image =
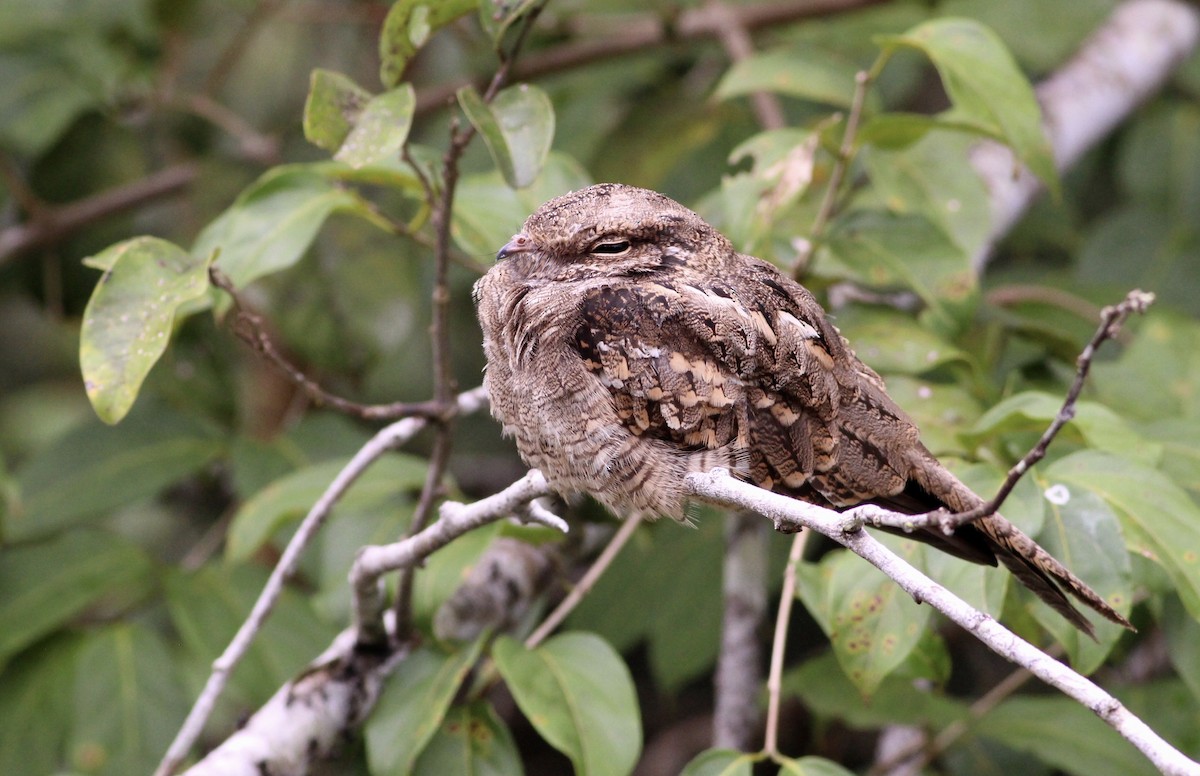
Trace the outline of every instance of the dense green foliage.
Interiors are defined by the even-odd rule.
[[[1200,59],[1191,60],[1164,91],[1059,181],[1029,82],[1061,64],[1114,3],[890,2],[754,31],[758,53],[735,64],[712,38],[668,40],[555,66],[550,57],[574,44],[671,17],[636,2],[550,1],[524,38],[538,2],[254,3],[238,0],[10,0],[0,6],[0,620],[0,773],[146,773],[155,765],[300,517],[378,425],[321,407],[231,332],[231,298],[208,279],[215,266],[259,314],[274,345],[326,390],[363,402],[426,401],[438,373],[430,338],[438,191],[455,184],[448,257],[450,370],[461,389],[477,386],[482,360],[469,286],[529,212],[546,199],[593,181],[614,180],[659,189],[695,208],[746,251],[794,268],[819,296],[847,281],[881,293],[837,307],[835,322],[922,428],[925,442],[981,493],[990,493],[1053,417],[1101,306],[1140,286],[1161,300],[1096,366],[1075,420],[1005,505],[1005,513],[1137,623],[1137,635],[1100,623],[1092,643],[994,569],[971,566],[895,538],[888,542],[910,561],[1037,644],[1056,645],[1192,758],[1200,755],[1200,93]],[[630,773],[641,751],[709,711],[721,616],[722,516],[704,510],[696,530],[658,524],[641,529],[559,635],[530,651],[511,638],[451,645],[433,638],[434,614],[499,529],[477,531],[442,551],[416,576],[415,618],[425,642],[399,667],[361,739],[343,754],[345,773],[447,773],[467,757],[475,773]],[[779,773],[836,774],[871,764],[872,731],[894,723],[944,730],[1007,670],[857,557],[814,546],[798,571],[800,602],[784,689],[796,702],[783,717],[783,751]],[[359,546],[396,540],[407,529],[427,475],[430,435],[376,464],[339,504],[205,730],[212,745],[325,648],[349,618],[347,571]],[[1149,763],[1085,709],[1061,697],[1022,693],[1002,700],[939,756],[944,773],[1148,773]],[[965,160],[981,137],[1006,143],[1055,195],[1040,200],[979,275],[970,261],[989,241],[987,192]],[[468,500],[507,486],[523,467],[483,414],[455,422],[449,495]],[[759,756],[710,750],[687,773],[749,773]],[[113,187],[136,187],[164,169],[180,178],[148,198],[114,205]],[[762,131],[749,96],[766,90],[782,104],[787,127]],[[441,163],[455,126],[477,130],[450,182]],[[472,672],[482,656],[516,703],[496,704]],[[859,70],[871,74],[858,129],[843,149]],[[513,84],[490,96],[484,86],[519,40]],[[597,508],[574,505],[572,523],[608,524]],[[779,579],[787,538],[773,537],[771,579]],[[75,220],[68,205],[87,199],[105,216]],[[829,200],[829,182],[845,150],[848,171]]]

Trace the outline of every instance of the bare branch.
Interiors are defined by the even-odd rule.
[[[778,730],[782,690],[782,676],[787,633],[795,598],[797,565],[802,557],[809,533],[800,532],[794,536],[786,567],[775,628],[767,686],[768,694],[768,706],[764,746],[764,750],[768,756],[778,755]]]
[[[968,631],[1002,657],[1029,670],[1032,674],[1090,709],[1142,752],[1161,772],[1175,776],[1200,776],[1200,764],[1189,759],[1163,739],[1117,700],[1092,682],[1014,634],[989,615],[975,609],[893,553],[862,528],[861,508],[839,513],[764,490],[748,483],[739,482],[722,468],[703,474],[687,475],[687,485],[694,495],[722,505],[751,509],[771,519],[778,530],[793,532],[807,527],[831,538],[867,560],[895,581],[917,601],[928,603]]]
[[[294,572],[304,551],[325,521],[333,507],[351,485],[375,460],[411,439],[427,422],[422,418],[407,418],[384,428],[362,447],[336,477],[310,510],[291,539],[249,615],[223,653],[214,661],[212,673],[156,771],[156,776],[166,776],[172,773],[184,759],[197,739],[223,690],[233,670],[242,659],[281,595],[286,581]],[[473,411],[482,406],[484,391],[480,388],[460,395],[460,406],[463,411]],[[380,632],[383,628],[382,620],[377,616],[357,622],[358,627]]]
[[[426,419],[444,419],[458,412],[458,402],[450,401],[399,402],[371,405],[358,403],[333,394],[307,375],[281,352],[270,337],[264,317],[251,310],[231,281],[217,266],[210,268],[210,281],[231,297],[234,314],[232,329],[236,335],[291,380],[316,406],[329,408],[367,420],[384,420],[409,417],[418,417]]]

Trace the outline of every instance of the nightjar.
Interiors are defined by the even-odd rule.
[[[943,467],[920,441],[918,429],[886,393],[882,379],[858,359],[809,291],[763,260],[738,253],[728,239],[687,208],[656,192],[618,184],[599,184],[546,202],[497,254],[497,262],[474,288],[487,358],[485,381],[494,412],[528,464],[541,470],[556,490],[589,493],[619,515],[633,510],[684,519],[685,474],[728,466],[763,488],[839,510],[869,502],[912,515],[943,507],[961,513],[983,501]],[[969,561],[992,565],[1003,563],[1020,581],[1082,631],[1093,627],[1066,597],[1064,590],[1108,619],[1129,627],[1129,622],[1059,562],[1003,517],[995,514],[959,528],[952,536],[930,528],[912,536]]]

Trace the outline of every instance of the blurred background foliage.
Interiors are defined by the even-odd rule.
[[[369,93],[381,93],[379,39],[390,5],[366,0],[7,0],[0,8],[0,773],[147,773],[165,748],[218,653],[243,618],[295,522],[374,426],[316,407],[208,313],[181,315],[127,418],[109,427],[90,408],[79,366],[81,321],[100,274],[80,261],[134,235],[155,235],[206,261],[212,246],[245,263],[245,293],[283,350],[323,387],[363,402],[422,401],[431,395],[429,228],[418,181],[400,160],[329,164],[333,145],[307,142],[329,125],[305,110],[314,69],[342,74]],[[1062,177],[1060,197],[1042,197],[976,278],[968,260],[988,239],[986,195],[964,160],[976,133],[868,122],[837,214],[805,254],[844,125],[830,113],[849,109],[856,71],[872,65],[886,41],[928,20],[962,16],[990,27],[1032,81],[1058,67],[1113,9],[1115,2],[856,2],[820,15],[786,14],[753,32],[760,55],[734,66],[712,38],[640,39],[644,31],[705,4],[564,0],[547,4],[519,60],[552,106],[553,148],[532,185],[514,192],[479,139],[466,150],[455,208],[450,331],[457,384],[475,387],[483,364],[469,287],[526,214],[547,198],[596,180],[654,187],[696,208],[745,248],[788,267],[807,254],[806,283],[822,296],[847,281],[888,293],[839,303],[834,320],[916,420],[933,451],[962,461],[963,477],[986,492],[1051,419],[1101,306],[1140,286],[1161,300],[1097,366],[1078,419],[1005,511],[1133,616],[1141,631],[1083,643],[994,572],[926,556],[926,568],[1039,644],[1057,643],[1177,746],[1200,755],[1200,325],[1200,58],[1192,57],[1162,92]],[[894,723],[942,730],[1009,669],[843,554],[821,555],[817,546],[801,569],[800,597],[811,613],[794,621],[782,748],[867,769],[878,730]],[[644,528],[568,624],[601,634],[627,658],[643,712],[646,774],[704,749],[720,620],[721,517],[705,511],[695,532],[664,524]],[[339,507],[207,729],[212,744],[322,650],[347,620],[347,570],[358,545],[395,539],[405,528],[424,478],[427,437],[375,469]],[[1033,691],[1003,700],[937,758],[939,772],[1141,774],[1149,764],[1074,702]],[[496,71],[491,32],[473,13],[429,35],[402,76],[416,94],[408,145],[417,162],[435,161],[445,147],[455,87]],[[856,658],[822,634],[857,595],[880,589],[909,639],[889,666],[866,657],[870,681],[848,684]],[[485,496],[519,477],[523,467],[490,418],[459,420],[450,470],[459,498]],[[921,51],[900,47],[871,87],[866,117],[939,113],[956,101]],[[483,547],[481,538],[433,563],[416,598],[422,627]],[[567,766],[507,706],[526,773],[558,773]],[[763,88],[779,95],[788,130],[763,133],[747,95]],[[555,55],[597,39],[601,54],[565,63]],[[771,580],[779,578],[788,541],[773,536]],[[1055,484],[1080,494],[1065,507],[1041,497]],[[351,745],[341,772],[366,772],[366,758]],[[780,180],[810,162],[812,178],[788,189]],[[600,510],[582,504],[572,510],[606,531]],[[883,303],[911,291],[922,309]],[[922,550],[897,541],[897,548],[921,562]]]

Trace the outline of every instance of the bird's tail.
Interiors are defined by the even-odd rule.
[[[1093,626],[1067,597],[1066,592],[1107,619],[1132,630],[1133,625],[1086,584],[1032,539],[998,513],[980,519],[958,530],[977,530],[997,559],[1023,584],[1047,604],[1078,628],[1094,638]],[[922,490],[953,512],[966,512],[982,504],[984,501],[931,456],[913,468],[913,478]]]

